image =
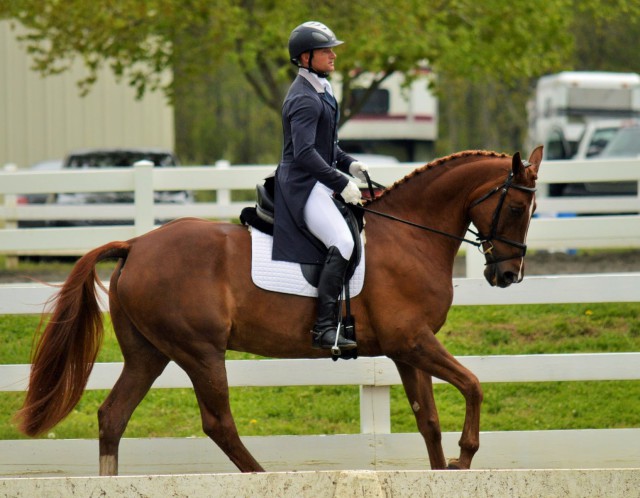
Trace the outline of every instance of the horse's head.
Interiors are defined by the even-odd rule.
[[[470,204],[470,213],[471,219],[478,230],[478,235],[486,262],[484,274],[486,279],[492,286],[505,287],[521,281],[524,276],[524,257],[526,253],[526,238],[530,222],[535,209],[535,187],[538,171],[542,157],[542,145],[532,152],[528,162],[522,162],[519,152],[513,156],[511,168],[506,177],[501,179],[501,183],[491,187],[483,186],[490,189]]]

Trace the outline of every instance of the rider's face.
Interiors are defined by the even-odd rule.
[[[329,73],[335,70],[334,62],[337,56],[336,55],[332,48],[323,48],[314,50],[313,57],[311,61],[312,67],[315,71],[322,73]],[[310,53],[307,52],[302,55],[303,66],[308,67],[309,57]]]

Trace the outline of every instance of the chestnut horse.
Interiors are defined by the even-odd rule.
[[[42,434],[63,419],[80,400],[102,340],[102,318],[97,299],[95,263],[107,259],[119,259],[110,281],[109,298],[112,323],[124,357],[124,370],[99,411],[100,475],[117,475],[118,445],[131,415],[171,359],[189,374],[201,412],[203,430],[243,473],[264,470],[242,443],[231,413],[224,355],[227,349],[283,358],[330,357],[330,350],[312,350],[310,333],[315,317],[315,299],[261,290],[251,280],[251,235],[244,225],[192,219],[179,219],[135,239],[108,243],[86,254],[76,264],[56,298],[51,317],[35,345],[28,392],[22,409],[17,413],[20,429],[28,435]],[[524,163],[517,152],[513,157],[488,151],[463,151],[419,167],[366,205],[369,210],[411,222],[403,223],[367,212],[366,274],[363,291],[351,301],[351,311],[358,324],[358,351],[361,356],[386,355],[395,362],[429,455],[432,469],[469,468],[479,445],[480,408],[483,395],[478,379],[446,350],[435,337],[445,320],[453,298],[453,262],[470,222],[474,223],[486,260],[485,278],[491,286],[506,287],[523,279],[526,236],[535,205],[535,185],[543,150],[539,146]],[[466,412],[461,436],[459,457],[447,463],[441,444],[441,432],[432,389],[432,376],[453,384],[466,399]]]

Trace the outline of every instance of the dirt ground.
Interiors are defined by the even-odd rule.
[[[539,251],[528,254],[525,259],[525,269],[526,275],[547,275],[570,274],[597,273],[640,272],[640,249],[604,252],[596,252],[577,255],[560,252],[553,252]],[[456,262],[454,269],[454,277],[464,277],[464,260],[460,257]]]
[[[640,272],[640,249],[620,251],[597,251],[579,255],[556,252],[552,253],[543,251],[531,252],[526,258],[526,275],[545,275],[620,272]],[[35,279],[47,282],[60,282],[65,280],[71,266],[55,265],[38,265],[30,264],[28,268],[24,267],[16,270],[8,270],[0,267],[0,283],[8,283],[31,282]],[[465,277],[465,265],[464,258],[457,258],[454,268],[454,277]],[[108,281],[112,266],[99,268],[99,273],[102,279]]]

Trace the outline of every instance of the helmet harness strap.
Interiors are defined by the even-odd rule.
[[[308,67],[307,69],[311,72],[317,75],[318,77],[322,78],[326,78],[330,75],[329,74],[325,72],[321,72],[316,70],[312,67],[312,62],[314,53],[314,49],[313,49],[309,51]]]

